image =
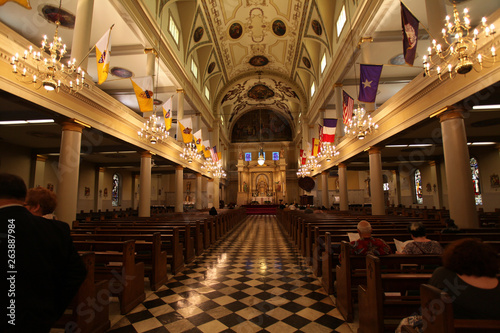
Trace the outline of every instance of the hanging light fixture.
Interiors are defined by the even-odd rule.
[[[158,117],[153,114],[143,125],[140,131],[138,131],[138,136],[145,141],[154,144],[160,143],[166,139],[169,135],[169,131],[166,131],[164,123],[162,123],[160,117]]]
[[[180,154],[180,157],[184,159],[189,163],[191,163],[195,160],[197,160],[201,159],[201,155],[202,154],[198,153],[197,148],[194,142],[189,142],[191,143],[185,143],[185,145],[183,149],[183,153]]]
[[[367,135],[371,134],[378,128],[378,124],[373,121],[369,113],[366,112],[364,108],[363,108],[358,104],[357,108],[353,110],[353,114],[351,118],[346,126],[346,131],[348,135],[356,136],[360,140],[364,139]]]
[[[325,158],[327,162],[330,162],[332,158],[338,155],[339,155],[339,152],[335,150],[337,149],[333,143],[329,142],[322,142],[321,145],[321,149],[319,153],[318,154],[318,159]]]
[[[300,177],[306,177],[310,175],[311,173],[304,164],[303,166],[299,167],[298,171],[297,172],[297,176]]]
[[[428,47],[428,55],[423,56],[424,71],[426,76],[430,76],[435,72],[440,79],[446,71],[451,79],[457,74],[468,74],[473,68],[477,71],[481,70],[486,63],[494,63],[496,59],[496,50],[494,46],[494,40],[495,28],[493,24],[489,26],[487,25],[486,18],[482,17],[481,28],[485,38],[491,40],[491,46],[488,55],[477,52],[477,42],[479,34],[478,29],[474,29],[471,34],[470,20],[467,7],[464,9],[462,21],[455,4],[453,4],[453,20],[451,23],[449,15],[445,19],[446,21],[445,26],[442,30],[442,37],[446,44],[447,48],[445,48],[434,40],[432,42],[432,47]]]
[[[217,163],[216,168],[212,170],[212,174],[214,178],[225,178],[227,175],[225,171],[219,163]]]
[[[258,165],[263,166],[265,162],[265,159],[263,151],[263,147],[261,146],[259,153],[259,155],[257,161]]]

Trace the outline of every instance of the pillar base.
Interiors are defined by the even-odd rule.
[[[237,197],[237,205],[239,206],[248,204],[248,194],[245,192],[238,192]]]

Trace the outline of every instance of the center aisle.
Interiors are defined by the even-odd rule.
[[[273,215],[254,215],[248,217],[235,230],[169,281],[166,285],[154,293],[142,304],[115,324],[109,332],[208,332],[212,333],[219,332],[351,332],[349,326],[342,320],[331,299],[313,276],[301,257],[287,240]]]

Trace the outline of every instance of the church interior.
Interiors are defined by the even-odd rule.
[[[107,212],[129,212],[138,218],[151,218],[156,214],[206,214],[214,206],[223,217],[227,211],[247,209],[246,225],[226,223],[217,234],[218,247],[196,253],[197,259],[157,291],[149,290],[143,303],[125,314],[116,309],[108,329],[113,332],[255,332],[259,331],[352,332],[359,328],[361,318],[357,314],[353,324],[339,310],[317,271],[311,271],[308,248],[294,237],[304,236],[305,231],[294,232],[294,213],[280,211],[292,204],[303,209],[306,205],[332,213],[361,212],[374,220],[411,211],[445,212],[462,229],[500,226],[500,62],[496,55],[500,43],[494,27],[500,27],[500,0],[167,0],[0,0],[0,171],[21,176],[29,187],[44,186],[58,195],[57,218],[75,228],[83,216]],[[231,308],[224,303],[243,281],[246,258],[265,255],[282,283],[294,278],[302,292],[294,293],[286,310],[279,301],[266,310],[242,300],[259,292],[231,296],[239,302]],[[216,316],[215,306],[190,311],[172,305],[174,297],[179,297],[200,272],[218,274],[214,261],[227,268],[233,283],[219,281],[222,292],[210,287],[227,314]],[[254,317],[243,306],[265,313]],[[170,311],[154,313],[167,305]],[[264,282],[266,288],[281,288]]]

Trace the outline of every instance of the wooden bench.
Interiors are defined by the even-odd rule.
[[[108,280],[108,289],[112,295],[118,296],[120,303],[120,308],[121,314],[125,314],[129,312],[138,305],[145,299],[144,284],[144,262],[135,263],[135,243],[132,239],[122,243],[122,252],[109,251],[99,252],[95,252],[95,280],[99,281]]]
[[[354,307],[353,305],[357,295],[357,286],[360,284],[366,284],[366,256],[351,255],[351,248],[349,243],[343,242],[341,246],[339,265],[336,266],[336,306],[347,322],[352,322],[354,318]],[[393,254],[379,257],[384,272],[396,271],[409,272],[418,268],[420,272],[432,273],[433,270],[441,264],[441,255],[403,255]]]
[[[415,273],[381,273],[380,259],[372,255],[366,255],[366,266],[367,278],[366,285],[358,285],[359,311],[359,326],[358,333],[382,333],[388,331],[393,331],[397,327],[401,319],[417,311],[420,305],[420,297],[416,296],[406,295],[407,291],[419,290],[421,284],[426,283],[431,277],[430,273],[419,274]],[[388,292],[394,293],[389,296]]]
[[[110,328],[109,311],[109,301],[110,293],[108,289],[108,280],[103,280],[96,283],[94,278],[95,272],[95,254],[92,252],[84,252],[81,256],[87,271],[87,275],[74,298],[68,308],[69,312],[66,312],[58,321],[54,327],[65,328],[65,332],[96,333],[106,332]]]
[[[427,315],[423,317],[425,333],[440,333],[444,332],[451,333],[496,332],[500,332],[500,320],[472,319],[455,319],[453,316],[453,308],[452,301],[447,293],[433,286],[426,284],[422,284],[420,288],[421,300],[421,305],[422,309],[427,309]],[[412,333],[417,331],[409,326],[403,326],[402,332]]]

